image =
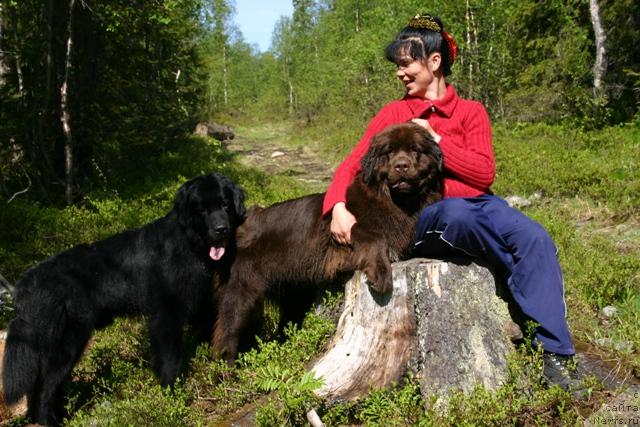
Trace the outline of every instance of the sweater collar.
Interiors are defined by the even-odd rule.
[[[404,98],[412,112],[414,117],[421,117],[427,110],[431,109],[433,112],[438,111],[448,118],[452,116],[454,110],[459,98],[453,86],[447,83],[445,96],[441,99],[437,100],[426,100],[422,98],[405,96]]]

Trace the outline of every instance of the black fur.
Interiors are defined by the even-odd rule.
[[[27,395],[29,415],[35,423],[47,425],[57,424],[55,404],[59,396],[61,386],[78,360],[93,331],[109,325],[116,316],[142,314],[147,316],[153,354],[153,367],[163,385],[172,384],[178,375],[181,363],[181,345],[184,322],[193,323],[206,340],[210,335],[216,309],[211,285],[213,279],[226,280],[235,251],[234,231],[245,219],[244,192],[227,178],[218,174],[210,174],[190,180],[179,189],[174,207],[167,215],[144,227],[127,231],[96,243],[78,245],[37,265],[26,273],[16,287],[15,318],[10,322],[4,358],[3,381],[5,401],[10,404]],[[224,247],[226,251],[222,258],[215,260],[209,256],[211,247]]]

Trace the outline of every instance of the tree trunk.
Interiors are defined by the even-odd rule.
[[[596,48],[596,57],[593,69],[594,78],[593,83],[593,95],[597,105],[604,95],[603,84],[604,78],[607,70],[606,41],[606,35],[603,28],[601,20],[599,4],[598,0],[590,0],[590,14],[594,32]]]
[[[415,259],[393,264],[394,287],[390,294],[381,295],[371,292],[362,273],[357,272],[345,287],[345,306],[335,334],[326,351],[310,368],[323,379],[324,385],[315,393],[330,402],[353,400],[366,394],[370,389],[384,388],[400,380],[408,369],[416,373],[424,396],[446,396],[450,390],[459,389],[469,392],[479,383],[491,389],[500,385],[506,377],[508,353],[513,349],[509,337],[519,334],[519,329],[511,319],[508,304],[495,294],[502,286],[497,286],[489,269],[465,261],[460,263]]]
[[[287,81],[288,85],[288,91],[289,97],[288,95],[289,109],[289,116],[293,115],[294,109],[294,90],[292,82],[290,78],[289,77]]]
[[[223,48],[223,84],[224,100],[225,108],[229,107],[228,106],[228,91],[227,60],[226,45],[224,45]]]
[[[0,88],[4,87],[5,81],[4,77],[8,71],[8,67],[5,61],[5,54],[3,41],[4,37],[4,28],[5,24],[4,17],[4,5],[0,2]]]
[[[15,67],[18,84],[18,91],[22,101],[20,102],[24,102],[24,81],[20,57],[18,53],[18,37],[17,26],[18,28],[17,17],[15,12],[15,8],[10,8],[11,12],[12,29],[14,44],[16,50],[14,54],[15,62]]]
[[[467,0],[466,3],[465,22],[466,20],[466,48],[468,55],[468,84],[467,97],[471,99],[473,92],[473,77],[474,79],[473,67],[474,61],[473,54],[471,51],[472,42],[471,37],[471,27],[470,8],[469,1]]]
[[[70,74],[72,66],[73,30],[73,13],[75,4],[75,0],[69,0],[69,13],[67,31],[67,37],[63,83],[60,88],[61,104],[61,119],[62,127],[65,139],[64,150],[65,184],[65,200],[68,206],[72,203],[73,191],[73,143],[72,130],[70,124],[70,116],[68,98]]]

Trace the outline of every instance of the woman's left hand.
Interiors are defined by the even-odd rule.
[[[441,139],[441,136],[436,133],[426,119],[415,118],[410,121],[425,128],[432,137],[436,143],[439,143]]]

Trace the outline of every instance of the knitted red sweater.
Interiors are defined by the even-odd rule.
[[[360,161],[368,149],[373,136],[390,125],[405,122],[415,118],[425,118],[439,136],[443,137],[439,143],[444,159],[445,183],[445,197],[473,197],[488,192],[495,176],[495,161],[493,151],[490,122],[484,107],[478,102],[459,98],[452,85],[447,85],[447,90],[443,99],[431,101],[410,97],[391,102],[382,108],[369,124],[363,136],[355,148],[336,170],[324,198],[323,215],[329,213],[337,202],[346,202],[346,191],[361,167]]]

